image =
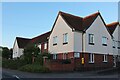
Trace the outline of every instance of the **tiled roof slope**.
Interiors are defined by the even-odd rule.
[[[49,37],[51,32],[49,32],[51,31],[47,32],[43,34],[38,36],[31,39],[25,38],[16,37],[18,44],[19,48],[24,48],[31,45],[40,43],[45,42],[49,39],[46,39]]]
[[[86,31],[94,21],[97,17],[97,16],[101,14],[98,12],[95,13],[85,17],[84,18],[76,16],[66,13],[60,11],[59,13],[65,21],[70,27],[76,29],[74,30],[82,31]]]
[[[18,45],[19,48],[23,48],[29,43],[31,39],[26,38],[16,37]]]
[[[119,23],[120,22],[115,22],[108,24],[106,26],[109,30],[111,35],[112,34],[113,34],[114,31]]]

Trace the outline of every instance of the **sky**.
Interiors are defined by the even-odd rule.
[[[16,37],[19,37],[32,38],[41,34],[45,32],[50,31],[54,23],[56,18],[59,11],[67,12],[68,13],[82,17],[84,17],[91,14],[96,12],[99,10],[103,18],[106,23],[107,24],[116,21],[118,21],[118,3],[116,2],[4,2],[6,3],[2,3],[2,28],[1,27],[0,29],[2,29],[2,44],[1,42],[0,45],[1,46],[12,48]]]

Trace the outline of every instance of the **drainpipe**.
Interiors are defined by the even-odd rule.
[[[84,68],[84,34],[85,32],[83,30],[82,35],[82,64]]]

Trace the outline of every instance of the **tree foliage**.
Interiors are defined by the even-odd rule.
[[[7,47],[3,47],[2,50],[2,57],[8,59],[9,59],[11,55],[10,51]]]
[[[40,50],[38,47],[32,46],[28,46],[30,47],[26,47],[24,50],[24,54],[23,55],[25,60],[30,64],[32,63],[32,58],[37,56],[39,54]]]

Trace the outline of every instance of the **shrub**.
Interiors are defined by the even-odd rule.
[[[18,59],[14,60],[2,59],[2,67],[12,69],[17,69],[22,66],[26,65],[28,63],[26,61],[22,60],[19,59],[18,61]]]
[[[42,66],[39,64],[28,64],[24,66],[23,66],[20,68],[18,69],[22,71],[33,72],[40,73],[38,72],[43,73],[49,72],[49,69],[44,66]]]
[[[64,59],[66,60],[62,60],[62,64],[70,64],[71,62],[71,60],[69,59]]]

